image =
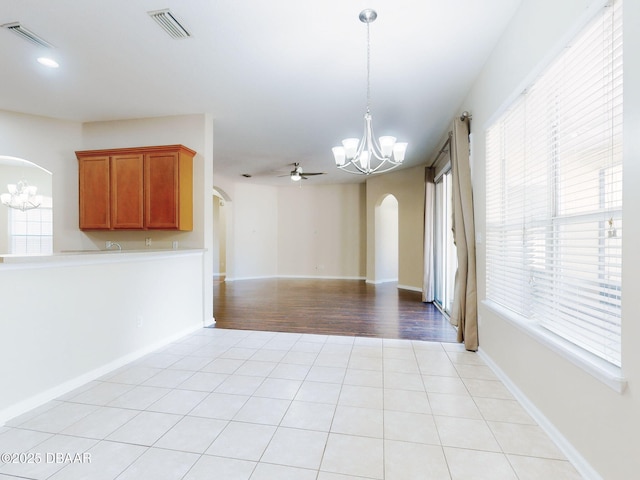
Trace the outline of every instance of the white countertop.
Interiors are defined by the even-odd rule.
[[[12,265],[36,266],[37,265],[41,266],[57,264],[77,264],[100,263],[114,263],[139,259],[147,259],[171,256],[190,255],[203,253],[206,249],[199,249],[181,248],[179,249],[151,249],[129,250],[79,250],[56,252],[50,255],[12,255],[10,254],[0,255],[0,267]]]

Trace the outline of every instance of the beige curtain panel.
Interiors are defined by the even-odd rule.
[[[434,235],[435,225],[435,185],[434,178],[435,172],[433,168],[426,167],[425,172],[425,197],[424,220],[424,272],[422,294],[422,302],[434,302],[434,283],[435,279],[434,270],[434,243],[435,239]]]
[[[453,229],[454,241],[457,251],[458,267],[455,278],[454,297],[451,315],[451,323],[458,327],[458,342],[464,342],[466,350],[476,351],[478,346],[476,265],[474,213],[469,158],[469,117],[455,118],[451,143],[452,192],[453,208]]]

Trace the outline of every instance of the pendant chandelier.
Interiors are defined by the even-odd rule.
[[[30,186],[26,180],[21,180],[16,184],[8,184],[7,187],[9,193],[3,193],[0,197],[0,202],[7,207],[24,211],[33,209],[39,207],[42,201],[42,197],[37,194],[37,187],[33,186]]]
[[[352,138],[343,139],[342,146],[337,146],[332,149],[337,167],[350,173],[366,175],[385,172],[397,167],[403,162],[407,146],[406,142],[396,142],[396,138],[392,136],[383,136],[378,139],[374,137],[372,125],[372,117],[370,111],[370,25],[377,17],[376,10],[366,9],[359,14],[359,20],[367,25],[367,106],[364,118],[364,134],[362,139]]]

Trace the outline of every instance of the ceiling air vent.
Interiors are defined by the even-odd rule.
[[[186,29],[175,17],[169,9],[160,10],[147,12],[171,37],[177,39],[190,37],[191,35]]]
[[[1,27],[6,28],[18,35],[24,39],[32,43],[41,47],[48,48],[54,48],[53,45],[43,39],[34,33],[24,27],[18,22],[14,22],[1,25]]]

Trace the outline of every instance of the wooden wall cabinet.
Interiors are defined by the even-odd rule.
[[[193,159],[195,152],[181,145],[160,146],[75,152],[79,163],[79,212],[80,230],[114,230],[118,229],[135,230],[193,230]]]
[[[79,220],[81,229],[111,229],[110,191],[109,175],[110,167],[110,159],[108,155],[88,155],[79,160],[79,194],[80,198],[79,207]]]
[[[144,179],[143,175],[144,169],[144,154],[140,153],[114,155],[110,157],[110,189],[111,229],[141,229],[145,228],[143,197]]]

